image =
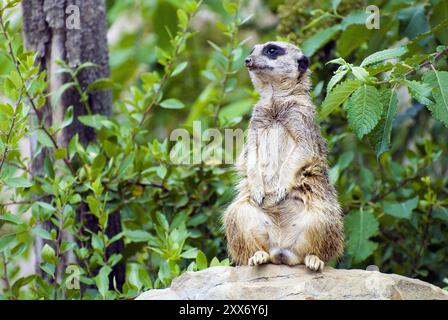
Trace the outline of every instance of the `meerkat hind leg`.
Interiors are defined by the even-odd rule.
[[[317,271],[322,271],[324,267],[324,263],[318,256],[311,254],[309,254],[305,256],[304,263],[307,268],[313,271],[319,272]]]
[[[260,250],[261,251],[258,251],[249,259],[248,264],[250,266],[255,266],[265,264],[270,262],[270,257],[268,253]]]

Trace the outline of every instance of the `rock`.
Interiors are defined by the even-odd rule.
[[[322,273],[314,273],[307,270],[302,266],[288,267],[290,266],[269,264],[256,267],[214,267],[197,272],[188,272],[173,280],[171,287],[166,289],[150,290],[140,295],[136,300],[165,300],[170,299],[179,300],[236,300],[240,299],[255,300],[286,299],[326,299],[335,300],[368,299],[402,300],[415,299],[437,299],[448,300],[448,292],[423,281],[393,274],[387,274],[376,271],[334,269],[327,266]]]

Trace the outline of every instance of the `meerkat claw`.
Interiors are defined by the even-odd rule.
[[[267,252],[263,251],[258,251],[249,259],[248,264],[250,266],[255,266],[265,264],[269,262],[269,255]]]
[[[255,192],[252,196],[253,201],[260,207],[262,206],[264,200],[264,196],[262,192]]]
[[[315,255],[307,255],[305,258],[304,262],[306,267],[311,270],[317,272],[322,271],[324,267],[324,262],[321,260]]]
[[[285,188],[278,188],[276,192],[276,202],[277,204],[284,200],[287,197],[288,193],[287,189]]]

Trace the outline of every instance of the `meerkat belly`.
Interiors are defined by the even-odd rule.
[[[294,141],[285,128],[279,124],[276,123],[268,128],[260,130],[258,138],[258,149],[259,169],[263,178],[265,192],[268,194],[274,192],[276,187],[278,186],[279,179],[282,167],[290,154],[294,149],[296,145]]]

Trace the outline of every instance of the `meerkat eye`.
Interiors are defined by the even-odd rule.
[[[268,44],[270,45],[265,46],[262,53],[264,55],[271,59],[275,59],[279,56],[286,54],[286,53],[285,49],[273,44]]]

